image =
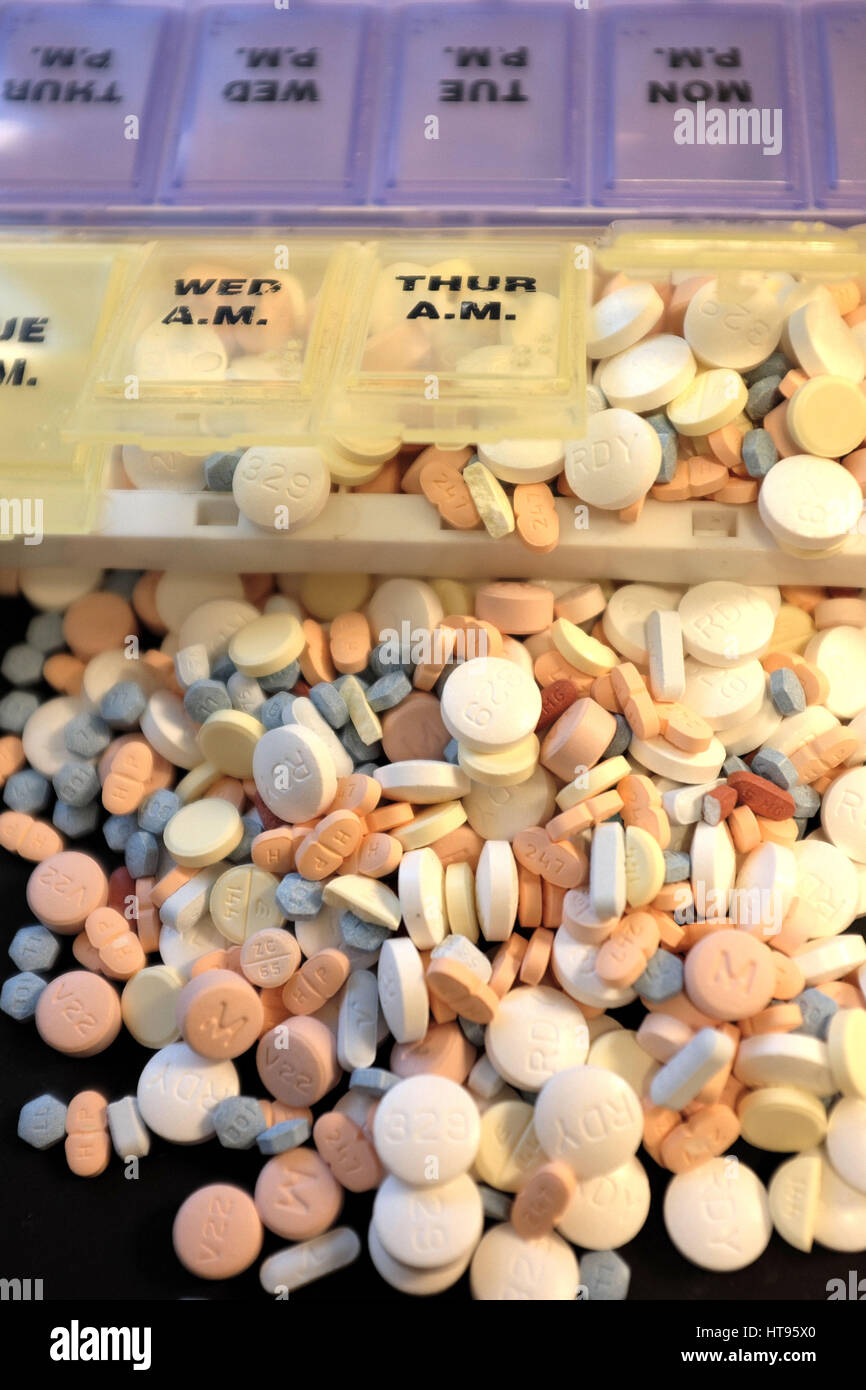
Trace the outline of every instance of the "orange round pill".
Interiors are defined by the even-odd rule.
[[[34,869],[29,878],[26,893],[28,905],[39,921],[61,934],[76,934],[91,912],[108,903],[108,880],[100,865],[90,856],[78,851],[63,851],[46,858]]]
[[[305,1240],[322,1233],[332,1226],[342,1209],[343,1191],[325,1162],[313,1149],[302,1147],[283,1153],[269,1160],[261,1171],[255,1189],[255,1205],[262,1222],[273,1233],[291,1240]]]
[[[375,779],[364,774],[354,773],[338,780],[336,796],[328,809],[328,814],[342,810],[354,811],[359,817],[365,817],[377,806],[381,796],[381,786]]]
[[[515,1198],[511,1212],[511,1221],[518,1235],[525,1240],[534,1240],[549,1234],[558,1220],[563,1216],[576,1189],[577,1179],[573,1169],[565,1162],[557,1160],[544,1164],[533,1172]]]
[[[51,981],[42,992],[37,1003],[35,1018],[38,1033],[48,1045],[65,1054],[83,1057],[95,1055],[109,1046],[117,1036],[121,1025],[121,1008],[118,993],[102,976],[88,970],[67,972]]]
[[[263,1006],[254,988],[240,975],[229,969],[215,969],[203,973],[188,981],[177,997],[177,1023],[185,1041],[201,1056],[217,1059],[238,1057],[248,1050],[259,1037],[263,1018]]]
[[[691,947],[685,962],[685,992],[696,1008],[715,1019],[733,1021],[750,1017],[766,1008],[774,994],[776,971],[772,953],[768,947],[745,932],[734,929],[722,929],[710,933]]]
[[[138,625],[131,605],[120,595],[104,591],[90,593],[74,601],[66,611],[63,621],[63,637],[74,654],[86,660],[104,651],[123,647],[125,637],[138,633]]]
[[[221,1279],[234,1277],[248,1268],[258,1258],[263,1242],[263,1226],[255,1203],[248,1193],[231,1184],[215,1183],[201,1188],[189,1196],[178,1210],[173,1226],[172,1239],[177,1258],[193,1274],[205,1279]]]
[[[330,1029],[318,1019],[298,1015],[277,1025],[262,1036],[257,1048],[256,1063],[261,1080],[271,1095],[289,1105],[313,1105],[335,1086],[340,1075],[336,1054],[336,1042]]]
[[[423,1039],[416,1042],[394,1044],[390,1056],[389,1069],[402,1078],[428,1073],[439,1074],[463,1085],[476,1059],[476,1051],[456,1022],[445,1022],[430,1025]]]

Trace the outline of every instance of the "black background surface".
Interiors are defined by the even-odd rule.
[[[92,1058],[74,1060],[53,1051],[40,1040],[33,1023],[18,1023],[0,1013],[0,1051],[3,1079],[0,1088],[0,1278],[42,1278],[44,1300],[173,1300],[192,1298],[269,1303],[258,1281],[257,1266],[230,1282],[201,1281],[188,1274],[174,1257],[170,1228],[177,1208],[188,1194],[208,1182],[230,1181],[251,1191],[264,1160],[256,1151],[226,1151],[215,1139],[200,1145],[174,1146],[153,1135],[150,1155],[140,1161],[138,1180],[125,1179],[123,1163],[114,1155],[105,1174],[92,1180],[76,1178],[67,1168],[62,1144],[40,1153],[16,1137],[17,1116],[22,1104],[47,1090],[66,1104],[77,1091],[94,1088],[111,1100],[135,1093],[139,1074],[151,1054],[123,1031],[110,1049]],[[839,1254],[817,1247],[807,1256],[774,1235],[766,1252],[753,1266],[734,1274],[714,1274],[695,1268],[678,1254],[665,1234],[661,1200],[669,1178],[642,1149],[638,1153],[649,1174],[652,1190],[651,1214],[637,1238],[619,1252],[632,1268],[630,1299],[694,1302],[783,1300],[824,1302],[827,1282],[857,1269],[866,1277],[866,1255]],[[291,1295],[291,1302],[356,1300],[419,1302],[393,1291],[377,1274],[366,1254],[366,1235],[374,1194],[348,1195],[340,1223],[357,1229],[365,1249],[356,1264]],[[5,952],[17,927],[32,921],[24,894],[32,865],[0,851],[0,901],[2,912],[3,979],[16,971]],[[24,601],[3,600],[0,650],[21,639],[32,611]],[[732,1150],[766,1182],[783,1158],[739,1143]],[[263,1091],[251,1054],[238,1060],[242,1094],[261,1096]],[[122,861],[105,847],[101,835],[77,845],[96,852],[108,872]],[[469,1300],[467,1275],[437,1299],[452,1303]],[[62,952],[52,974],[78,967],[71,953],[71,938],[62,938]],[[638,1004],[616,1014],[627,1026],[636,1027],[643,1012]],[[280,1238],[266,1233],[263,1257],[286,1245]],[[743,1310],[740,1317],[760,1322],[759,1310]],[[380,1050],[378,1064],[388,1067],[388,1043]],[[345,1085],[315,1109],[327,1110]],[[809,1321],[804,1309],[789,1321]]]

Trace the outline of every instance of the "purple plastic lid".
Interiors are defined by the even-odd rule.
[[[361,202],[366,191],[369,142],[367,76],[370,69],[372,10],[363,7],[294,4],[288,7],[233,5],[209,8],[199,16],[184,86],[189,92],[180,120],[161,196],[176,203],[286,204],[316,200],[343,203]]]
[[[559,204],[581,200],[586,184],[578,132],[585,126],[585,53],[589,32],[586,13],[568,5],[514,4],[412,4],[397,17],[389,46],[385,101],[379,138],[380,163],[376,173],[374,199],[383,203]]]
[[[832,3],[816,6],[806,20],[806,35],[810,80],[810,130],[812,134],[814,199],[818,206],[852,205],[862,210],[866,187],[866,125],[863,118],[863,88],[866,65],[866,4]]]
[[[674,211],[722,208],[743,211],[800,208],[806,201],[801,115],[802,95],[797,89],[793,28],[795,16],[782,5],[725,5],[711,3],[670,6],[629,6],[610,10],[599,18],[595,70],[596,87],[592,177],[593,201],[602,206],[669,208]]]
[[[34,201],[44,203],[146,201],[150,198],[162,145],[163,126],[173,63],[168,37],[173,17],[167,10],[148,6],[63,5],[17,4],[0,10],[0,197],[19,203]]]

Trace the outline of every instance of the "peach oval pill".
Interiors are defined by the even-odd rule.
[[[333,1088],[340,1076],[334,1034],[322,1021],[311,1017],[297,1016],[275,1026],[260,1039],[256,1055],[256,1063],[261,1080],[272,1096],[288,1105],[313,1105]]]
[[[319,1154],[308,1148],[297,1148],[274,1157],[261,1169],[255,1190],[255,1205],[262,1222],[273,1233],[290,1240],[306,1240],[325,1231],[334,1224],[342,1208],[343,1192],[328,1166]]]
[[[364,1192],[378,1187],[384,1176],[384,1171],[371,1142],[360,1125],[348,1115],[334,1111],[318,1117],[313,1129],[313,1139],[318,1151],[342,1187],[353,1192]]]
[[[56,1050],[72,1056],[89,1057],[102,1051],[112,1043],[120,1030],[121,1022],[120,1000],[116,991],[103,977],[87,970],[68,972],[51,981],[42,992],[37,1003],[35,1018],[37,1029],[43,1040]]]
[[[190,980],[181,991],[177,1001],[177,1022],[184,1040],[201,1056],[218,1059],[239,1057],[259,1039],[263,1018],[263,1006],[257,993],[245,979],[231,970],[216,969],[204,973]]]
[[[27,886],[27,902],[38,920],[64,936],[77,933],[90,913],[108,903],[108,880],[100,865],[90,856],[78,851],[64,851],[43,860],[31,874]]]
[[[567,1209],[576,1189],[577,1179],[571,1168],[560,1159],[543,1165],[531,1174],[515,1198],[511,1213],[511,1221],[518,1235],[525,1240],[534,1240],[550,1234]]]
[[[262,1223],[255,1203],[248,1193],[231,1184],[216,1183],[202,1187],[188,1197],[178,1210],[173,1226],[172,1237],[176,1256],[188,1271],[202,1279],[222,1279],[234,1277],[253,1265],[261,1250],[264,1233]]]
[[[68,1166],[76,1176],[95,1177],[105,1171],[111,1156],[111,1143],[107,1127],[107,1102],[103,1095],[95,1091],[83,1091],[73,1097],[67,1108],[65,1154]]]

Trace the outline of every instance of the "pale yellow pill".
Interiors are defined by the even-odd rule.
[[[238,710],[218,710],[210,715],[199,731],[199,745],[208,763],[218,768],[221,774],[238,779],[252,778],[254,749],[265,732],[264,726],[253,716]]]
[[[626,897],[630,907],[637,908],[653,901],[660,891],[665,878],[665,861],[660,845],[648,831],[637,826],[627,826],[625,833]]]
[[[177,785],[174,790],[183,806],[201,799],[207,792],[224,774],[220,768],[209,762],[203,762],[186,774]]]
[[[844,1096],[866,1098],[866,1009],[841,1009],[832,1016],[827,1037],[831,1070],[838,1089]]]
[[[227,940],[239,944],[258,931],[281,926],[285,918],[276,901],[277,878],[261,868],[251,865],[239,865],[227,870],[214,883],[209,900],[209,911],[214,924]]]
[[[473,617],[475,610],[474,591],[470,585],[456,580],[432,578],[427,581],[439,598],[444,614],[459,614]]]
[[[746,403],[748,392],[744,381],[738,372],[730,368],[717,368],[699,374],[664,410],[679,434],[691,437],[705,435],[733,422],[739,415]]]
[[[866,399],[858,384],[840,376],[822,375],[811,379],[795,391],[788,404],[786,427],[795,441],[805,453],[830,459],[838,458],[858,448],[866,435]]]
[[[818,1145],[823,1141],[827,1128],[827,1117],[824,1105],[817,1097],[801,1089],[793,1087],[765,1087],[747,1094],[738,1106],[742,1138],[755,1147],[774,1152],[800,1152]]]
[[[627,759],[619,754],[586,770],[581,770],[573,782],[567,784],[556,796],[556,802],[560,809],[564,811],[618,784],[621,780],[632,772],[632,768]]]
[[[660,1069],[660,1065],[638,1044],[636,1032],[621,1027],[599,1034],[591,1043],[586,1065],[602,1068],[614,1072],[629,1084],[639,1098],[647,1096],[652,1079]]]
[[[469,748],[464,744],[458,744],[458,764],[473,782],[491,786],[507,786],[518,785],[529,778],[537,765],[539,752],[539,741],[535,733],[530,733],[513,745],[486,753]]]
[[[280,671],[298,658],[304,649],[305,641],[301,624],[295,616],[288,612],[276,612],[259,617],[236,632],[229,643],[228,656],[241,672],[252,677],[265,676]]]
[[[490,470],[480,460],[468,465],[463,471],[462,476],[469,490],[483,524],[492,538],[499,539],[515,530],[515,518],[509,498],[498,480]]]
[[[326,884],[323,893],[323,899],[326,904],[353,911],[363,919],[396,931],[401,924],[401,911],[400,902],[396,894],[380,881],[354,874],[347,874],[336,877]]]
[[[435,844],[440,839],[449,834],[467,821],[467,814],[461,801],[450,801],[426,808],[417,815],[414,820],[403,826],[396,827],[390,832],[401,844],[405,852]]]
[[[445,871],[445,896],[446,914],[452,933],[463,936],[473,943],[477,942],[479,936],[475,892],[475,877],[471,865],[465,862],[446,864]]]
[[[180,1036],[176,1018],[176,1002],[185,982],[180,972],[164,964],[146,967],[128,980],[123,989],[121,997],[121,1013],[125,1026],[139,1044],[157,1051],[176,1041]]]
[[[557,618],[551,629],[551,635],[557,650],[563,657],[580,671],[593,676],[600,676],[611,670],[617,664],[618,656],[612,649],[586,633],[566,618]]]
[[[802,1153],[780,1165],[770,1181],[768,1192],[770,1212],[774,1227],[780,1236],[796,1249],[809,1253],[812,1247],[820,1197],[822,1170],[822,1159],[820,1153]]]
[[[774,627],[767,649],[771,652],[802,653],[815,633],[815,625],[810,615],[800,608],[783,602],[777,614]]]
[[[243,824],[238,811],[232,804],[221,798],[215,797],[197,801],[180,809],[166,825],[163,836],[164,846],[177,864],[183,867],[202,867],[219,862],[236,848],[243,836]]]
[[[533,1107],[520,1100],[503,1100],[489,1107],[481,1118],[481,1137],[475,1161],[476,1170],[481,1180],[500,1191],[516,1193],[534,1169],[541,1166],[546,1160],[533,1125]]]
[[[366,604],[372,591],[372,580],[370,575],[357,573],[335,574],[323,573],[305,575],[301,583],[299,596],[304,607],[312,617],[322,622],[329,622],[343,613],[360,611]],[[445,611],[464,611],[463,609]]]

